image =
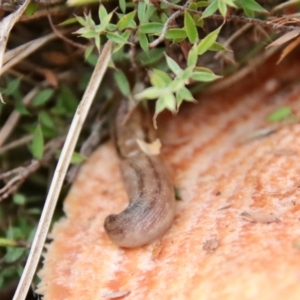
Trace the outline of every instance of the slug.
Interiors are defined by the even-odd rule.
[[[124,211],[118,214],[113,214],[106,217],[104,224],[105,230],[110,240],[119,246],[129,248],[139,247],[150,243],[163,236],[170,227],[174,218],[175,204],[174,189],[163,161],[159,155],[147,155],[140,149],[137,143],[137,139],[150,143],[154,141],[156,137],[152,122],[147,110],[140,106],[136,108],[129,115],[128,100],[122,100],[116,114],[112,134],[116,149],[120,162],[120,168],[124,184],[129,200],[129,205]]]

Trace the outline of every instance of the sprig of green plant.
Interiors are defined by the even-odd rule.
[[[76,31],[80,36],[89,39],[93,39],[98,51],[107,38],[115,43],[115,52],[123,53],[123,59],[126,59],[126,52],[123,45],[129,45],[137,50],[139,55],[152,56],[152,48],[165,41],[179,45],[182,41],[191,45],[187,55],[185,68],[180,67],[178,63],[168,55],[168,48],[165,52],[165,56],[160,57],[168,68],[169,72],[165,71],[162,63],[159,67],[150,62],[152,69],[148,73],[151,86],[135,96],[139,99],[157,99],[155,117],[165,109],[177,112],[182,101],[194,101],[194,98],[186,86],[193,82],[210,82],[220,77],[207,68],[197,66],[198,57],[209,51],[222,51],[227,50],[217,41],[222,26],[200,39],[199,30],[203,30],[205,19],[210,17],[219,12],[224,18],[224,23],[229,9],[242,9],[247,16],[253,16],[255,12],[266,13],[265,9],[254,0],[228,0],[188,1],[182,6],[178,0],[162,0],[154,4],[148,0],[135,2],[119,0],[119,7],[108,13],[103,4],[99,6],[98,16],[101,23],[96,24],[90,13],[81,17],[76,17],[82,28]],[[88,47],[85,53],[86,60],[93,51],[93,45]],[[183,21],[183,27],[179,27],[174,22],[179,16]],[[117,82],[121,90],[123,87],[121,81]],[[114,24],[115,16],[117,20]]]

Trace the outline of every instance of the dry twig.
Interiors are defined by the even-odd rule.
[[[54,174],[45,203],[41,217],[24,270],[15,294],[13,300],[23,300],[25,299],[41,255],[46,238],[57,201],[68,167],[82,127],[95,95],[101,82],[108,65],[111,55],[112,42],[110,41],[105,45],[96,65],[92,76],[81,101],[76,111],[59,160],[56,168]]]

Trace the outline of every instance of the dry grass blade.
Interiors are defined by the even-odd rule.
[[[278,46],[279,46],[296,37],[299,36],[300,32],[300,30],[298,29],[291,31],[285,34],[274,41],[265,48],[267,49],[271,47]]]
[[[57,38],[57,36],[54,32],[45,36],[29,42],[14,49],[7,51],[4,56],[3,60],[3,64],[4,64],[0,70],[0,75],[1,75],[16,64],[46,43],[55,38]]]
[[[104,47],[93,73],[82,100],[77,109],[75,114],[69,131],[59,160],[51,183],[42,214],[32,245],[22,276],[13,299],[16,300],[23,300],[25,299],[41,255],[43,247],[57,201],[70,161],[81,130],[95,95],[108,65],[111,55],[112,42],[110,40]]]
[[[3,58],[6,47],[7,40],[11,30],[14,25],[24,12],[30,2],[30,0],[26,0],[22,6],[16,11],[12,13],[1,21],[0,24],[0,73],[1,75],[1,71],[3,62]],[[0,100],[3,102],[1,94],[0,95]]]

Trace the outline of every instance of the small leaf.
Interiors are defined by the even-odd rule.
[[[163,95],[163,99],[164,107],[170,111],[174,113],[175,111],[176,113],[176,100],[174,94],[172,92],[168,92],[170,93],[167,93]]]
[[[14,204],[20,205],[24,205],[26,202],[26,198],[23,194],[17,193],[13,195],[13,200]]]
[[[189,80],[193,72],[194,66],[190,66],[188,67],[181,72],[177,77],[179,79],[183,81],[183,83],[187,83]]]
[[[7,263],[12,263],[16,261],[24,254],[25,250],[24,248],[13,248],[9,247],[8,249],[7,247],[7,252],[5,256],[4,257],[4,261]]]
[[[165,87],[166,86],[172,82],[172,78],[165,72],[158,69],[152,69],[152,71],[150,73],[150,79],[152,75],[152,74],[156,74],[154,75],[160,78],[160,79],[163,83],[161,87]]]
[[[32,16],[37,10],[37,4],[35,3],[29,3],[29,4],[26,9],[25,12],[26,15],[28,16]]]
[[[221,27],[218,28],[212,32],[208,34],[205,38],[201,40],[198,46],[198,54],[200,55],[204,53],[212,47],[218,37],[219,33],[221,29]]]
[[[108,14],[106,9],[104,5],[100,4],[98,12],[98,15],[101,22],[102,23],[105,18],[105,16],[106,18]]]
[[[21,78],[15,78],[17,79],[10,80],[8,83],[7,87],[5,88],[0,88],[0,92],[4,95],[8,95],[7,96],[11,95],[16,91],[18,90],[20,84]]]
[[[140,45],[144,52],[148,52],[149,50],[149,44],[148,39],[146,35],[146,34],[140,32],[138,33],[138,37],[140,44]]]
[[[54,93],[54,89],[50,88],[46,88],[37,94],[32,101],[32,105],[35,107],[41,106],[45,104],[48,100],[50,100],[52,96]]]
[[[205,18],[210,16],[215,13],[218,9],[218,4],[217,0],[215,0],[208,6],[207,6],[202,15],[202,18]]]
[[[198,31],[196,26],[194,20],[188,11],[185,11],[184,16],[184,27],[186,31],[188,38],[191,43],[193,43],[197,42],[198,38]]]
[[[118,21],[117,26],[118,30],[123,30],[131,24],[131,22],[135,22],[133,21],[136,13],[136,11],[133,11],[125,15]]]
[[[138,58],[138,61],[145,66],[152,65],[159,61],[164,57],[164,53],[165,49],[163,48],[153,48],[155,49],[150,49],[147,53],[143,52],[140,53],[137,58]]]
[[[91,28],[93,28],[95,29],[91,31],[95,33],[95,34],[99,34],[106,30],[107,27],[113,15],[113,12],[111,12],[111,13],[105,16],[101,21],[100,25],[98,25]]]
[[[122,12],[125,13],[126,11],[126,0],[119,0],[119,6]]]
[[[181,89],[177,91],[177,95],[180,95],[181,96],[183,100],[190,101],[194,102],[195,100],[193,96],[189,90],[185,87],[181,88]]]
[[[191,66],[195,67],[197,63],[198,59],[198,53],[197,44],[194,44],[192,48],[190,50],[188,55],[188,59],[187,64],[189,67]]]
[[[287,107],[282,107],[270,114],[267,118],[268,121],[271,122],[276,122],[281,121],[291,116],[292,115],[292,111],[290,107],[286,106]]]
[[[164,79],[160,76],[159,75],[157,72],[150,71],[149,73],[150,81],[152,85],[152,86],[160,88],[166,87],[167,84],[165,83]]]
[[[126,39],[122,36],[118,34],[110,32],[109,31],[106,35],[108,39],[109,39],[118,44],[123,44],[130,43],[126,41],[129,39]]]
[[[43,111],[39,113],[39,119],[41,123],[42,124],[47,127],[50,128],[55,128],[55,126],[53,120],[53,119],[47,112]]]
[[[137,100],[150,99],[156,99],[163,94],[163,89],[156,87],[149,87],[140,93],[136,94],[135,97]]]
[[[146,9],[147,7],[145,2],[140,1],[139,3],[138,1],[138,11],[137,9],[138,18],[140,22],[140,24],[144,24],[148,22],[148,19],[146,15]]]
[[[225,17],[227,13],[227,6],[225,2],[226,1],[220,0],[218,2],[218,7],[220,12],[223,17]]]
[[[43,156],[44,146],[44,142],[42,130],[40,125],[38,124],[35,130],[31,147],[32,155],[37,159],[41,159]]]
[[[228,49],[221,44],[217,42],[216,42],[208,49],[211,51],[225,51],[223,50],[232,51]]]
[[[170,57],[166,55],[165,55],[167,63],[167,64],[170,69],[175,75],[179,75],[179,74],[182,70],[175,60],[174,60]]]
[[[158,139],[150,143],[148,143],[143,140],[137,139],[136,141],[140,149],[147,155],[151,156],[155,155],[159,155],[160,153],[161,145],[161,141]]]
[[[170,91],[175,92],[177,91],[183,87],[184,87],[185,81],[185,79],[177,78],[175,78],[169,85],[168,87]]]
[[[84,56],[85,60],[87,60],[92,52],[94,48],[94,46],[92,45],[90,46],[88,46],[85,51]]]
[[[237,0],[236,3],[236,4],[244,9],[247,9],[251,11],[262,12],[268,12],[262,6],[255,1],[253,0]]]
[[[120,70],[116,70],[114,73],[114,77],[119,89],[120,89],[121,93],[126,97],[128,97],[130,93],[130,86],[128,81],[124,73]]]
[[[172,40],[179,39],[185,39],[187,36],[186,30],[183,28],[170,28],[169,30],[168,28],[165,38],[168,39]]]
[[[81,154],[77,152],[73,152],[70,163],[73,164],[79,164],[85,161],[86,159],[86,157]]]
[[[148,23],[140,25],[139,30],[139,32],[147,34],[157,34],[161,33],[161,32],[163,28],[163,24],[162,23],[154,22],[150,22],[152,23]]]
[[[193,79],[197,81],[206,82],[210,82],[215,80],[221,77],[212,73],[204,72],[196,72],[198,71],[194,72],[193,73],[191,77]]]

